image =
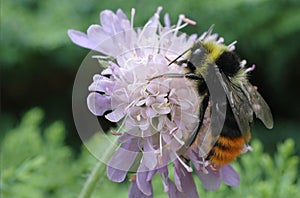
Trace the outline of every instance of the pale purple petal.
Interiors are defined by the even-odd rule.
[[[182,195],[178,197],[181,197],[198,198],[199,196],[194,182],[192,174],[188,172],[186,172],[186,175],[181,177],[183,192],[180,192],[180,195]]]
[[[105,69],[101,72],[101,75],[112,75],[112,71],[113,72],[111,67],[109,67]]]
[[[175,183],[177,187],[177,188],[180,192],[180,196],[177,197],[184,197],[195,198],[199,197],[198,194],[193,178],[192,174],[186,170],[181,163],[177,160],[175,161],[174,162],[175,170],[174,175],[175,177],[175,173],[178,175],[177,182]],[[178,181],[179,178],[180,181]]]
[[[149,106],[155,102],[155,98],[153,97],[147,97],[146,101],[146,105]]]
[[[106,115],[105,114],[105,118],[112,122],[117,122],[119,121],[125,116],[124,109],[120,107],[118,107],[118,108],[114,110],[110,113]]]
[[[179,191],[178,190],[172,181],[168,178],[167,179],[168,192],[167,190],[169,197],[170,198],[178,198]]]
[[[157,172],[157,169],[154,170],[150,171],[149,171],[147,176],[146,181],[151,181],[153,177],[154,177]]]
[[[152,194],[148,196],[143,193],[138,187],[136,183],[136,181],[132,181],[130,187],[128,195],[128,198],[153,198],[153,194]]]
[[[170,109],[171,111],[170,107],[166,107],[161,105],[161,103],[155,103],[150,106],[154,109],[153,110],[155,111],[159,114],[166,114],[170,113]]]
[[[162,116],[158,118],[158,123],[156,127],[158,127],[156,129],[158,130],[156,131],[161,131],[164,126],[165,126],[167,118],[166,116]],[[154,128],[155,128],[154,123],[151,123]]]
[[[174,181],[178,190],[182,192],[183,190],[182,191],[181,181],[179,176],[177,172],[179,172],[175,170],[174,175]]]
[[[68,30],[68,34],[71,40],[76,44],[82,47],[94,50],[97,50],[101,52],[101,50],[99,47],[100,44],[110,36],[110,35],[105,32],[104,31],[102,27],[98,25],[92,25],[88,28],[87,33],[88,34],[85,34],[82,32],[75,30]]]
[[[98,116],[102,116],[106,111],[111,110],[111,97],[99,94],[100,93],[93,92],[89,94],[87,98],[87,104],[89,109],[94,115]]]
[[[122,21],[126,19],[119,18],[115,13],[114,13],[110,10],[105,10],[100,13],[100,20],[104,30],[108,33],[113,34],[115,34],[123,30],[124,30],[122,25]],[[119,16],[123,17],[121,13],[119,11]]]
[[[100,22],[102,26],[105,31],[111,34],[114,34],[115,32],[115,31],[113,27],[113,23],[116,17],[116,15],[110,10],[105,10],[100,13]]]
[[[131,139],[136,138],[130,134],[131,133],[126,132],[124,133],[120,136],[119,135],[118,142],[120,143],[124,143],[128,141],[131,141]]]
[[[109,37],[109,34],[106,33],[100,25],[94,24],[90,26],[87,30],[87,35],[90,41],[94,43],[94,48],[95,48],[99,45],[105,40]]]
[[[225,165],[227,166],[222,166],[220,169],[222,179],[224,183],[230,186],[238,186],[240,183],[240,178],[238,174],[230,165]]]
[[[113,81],[108,78],[104,76],[98,75],[98,74],[94,76],[94,80],[93,82],[88,88],[89,91],[93,91],[102,92],[108,94],[108,95],[111,94],[114,88],[115,84]]]
[[[146,116],[150,118],[152,118],[156,116],[158,114],[151,108],[147,107],[145,113],[146,111]]]
[[[198,195],[197,191],[186,192],[186,193],[178,191],[177,187],[174,184],[169,178],[167,178],[168,192],[167,190],[169,197],[170,198],[199,198],[199,195]]]
[[[188,38],[188,43],[192,43],[195,42],[196,38],[197,40],[197,34],[193,34],[189,36],[191,37]]]
[[[116,169],[112,167],[107,165],[107,169],[106,170],[108,178],[112,181],[120,183],[120,182],[124,181],[125,177],[126,179],[127,171]]]
[[[131,28],[130,23],[130,22],[124,12],[120,9],[118,9],[116,13],[117,17],[118,17],[120,22],[120,26],[121,26],[123,30],[126,30]]]
[[[136,180],[138,188],[146,195],[149,196],[153,194],[152,184],[152,180],[149,180],[148,176],[149,172],[150,171],[144,171],[146,168],[143,163],[141,163],[137,173],[136,176]]]
[[[188,154],[186,154],[193,164],[197,171],[198,170],[199,172],[201,165],[199,162],[199,157],[197,153],[191,148],[190,148],[185,152]],[[199,147],[194,147],[197,148]]]
[[[157,28],[158,28],[160,24],[159,19],[159,15],[162,10],[162,7],[158,7],[156,14],[152,17],[150,19],[147,23],[148,24],[144,26],[144,33],[146,37],[149,36],[154,35],[157,30]]]
[[[208,190],[217,190],[219,187],[221,183],[221,181],[220,177],[218,173],[215,173],[210,170],[209,169],[208,174],[203,173],[201,170],[196,170],[196,173],[201,181],[204,187]]]
[[[69,31],[68,29],[68,35],[72,41],[74,43],[82,47],[90,49],[94,49],[96,45],[95,44],[94,42],[89,39],[87,35],[79,31],[70,29]]]
[[[157,172],[162,175],[163,174],[164,175],[168,175],[169,173],[168,166],[163,166],[159,168],[158,167]],[[164,162],[161,164],[166,164]]]
[[[157,154],[156,156],[155,151],[154,149],[149,141],[150,137],[149,139],[148,137],[144,144],[143,161],[143,162],[148,169],[150,170],[154,170],[157,165]]]
[[[124,143],[113,155],[108,162],[107,167],[107,175],[109,179],[115,182],[122,182],[125,178],[128,171],[131,167],[135,160],[139,152],[139,149],[137,143],[137,139],[130,139],[130,140]]]
[[[118,9],[116,13],[116,15],[117,15],[119,19],[124,20],[128,20],[126,14],[121,10],[123,9]]]

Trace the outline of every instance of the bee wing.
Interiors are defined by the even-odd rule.
[[[196,150],[200,158],[201,157],[207,157],[207,155],[214,145],[218,138],[220,134],[213,133],[212,126],[212,121],[211,117],[212,111],[212,107],[211,103],[209,103],[205,111],[203,119],[201,123],[202,124],[195,128],[192,134],[189,139],[185,142],[188,145],[182,147],[176,152],[179,154],[183,154],[184,156],[184,151],[188,149]]]
[[[214,145],[217,140],[218,140],[220,133],[215,133],[215,132],[212,125],[215,123],[213,123],[212,114],[212,107],[211,103],[210,103],[205,113],[203,123],[201,127],[195,140],[195,142],[192,146],[192,150],[194,146],[196,148],[199,155],[199,157],[207,157],[207,155]]]
[[[176,153],[183,153],[186,148],[192,147],[192,149],[197,149],[200,157],[206,157],[209,152],[217,140],[222,130],[225,121],[226,113],[227,101],[226,94],[220,81],[218,78],[214,69],[216,66],[215,64],[211,64],[207,70],[207,75],[205,78],[205,82],[208,89],[207,96],[203,99],[200,110],[199,119],[200,121],[197,126],[193,131],[190,137],[185,141],[185,145]]]
[[[247,82],[243,87],[243,91],[247,97],[250,104],[257,118],[258,118],[263,122],[265,126],[269,129],[273,128],[273,119],[271,111],[269,107],[263,98],[259,93],[253,86],[250,82]]]
[[[201,103],[199,111],[199,121],[197,125],[191,133],[191,134],[185,141],[183,146],[177,150],[177,154],[180,155],[184,153],[190,146],[195,144],[197,137],[201,128],[203,124],[206,113],[208,108],[207,109],[209,102],[209,98],[208,96],[204,96],[202,100],[201,99]]]
[[[222,85],[227,97],[229,103],[234,115],[235,119],[242,134],[245,139],[247,137],[247,133],[250,132],[250,125],[253,121],[253,111],[252,107],[248,101],[248,99],[244,92],[241,88],[236,86],[232,83],[230,81],[227,76],[219,71],[220,70],[216,67],[215,69],[218,77]]]

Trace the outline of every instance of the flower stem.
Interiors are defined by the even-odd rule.
[[[98,180],[100,179],[101,174],[104,170],[105,166],[101,161],[98,161],[96,165],[92,171],[83,187],[79,196],[79,198],[88,198],[92,195],[92,191],[93,192]]]
[[[106,150],[106,151],[101,158],[101,159],[104,159],[104,161],[102,160],[102,161],[98,159],[97,163],[96,164],[88,178],[85,183],[78,197],[79,198],[90,198],[101,176],[104,172],[106,167],[106,165],[104,162],[107,162],[108,157],[110,156],[115,149],[116,143],[118,138],[114,138],[114,139]]]

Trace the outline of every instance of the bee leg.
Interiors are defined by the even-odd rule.
[[[149,81],[159,78],[184,78],[185,76],[185,74],[175,73],[168,73],[160,75],[159,75],[151,78],[147,80]]]
[[[185,77],[192,80],[197,80],[204,81],[203,77],[194,73],[186,73],[188,74],[184,74],[184,78]]]
[[[151,78],[147,80],[150,81],[157,78],[187,78],[191,80],[198,80],[202,81],[204,80],[203,77],[194,73],[188,73],[184,74],[176,73],[168,73],[160,75],[159,75]]]

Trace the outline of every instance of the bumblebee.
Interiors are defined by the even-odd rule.
[[[270,109],[265,101],[254,86],[248,80],[248,72],[255,68],[245,68],[245,61],[241,61],[237,54],[231,50],[228,46],[221,44],[214,40],[208,39],[212,31],[213,27],[212,25],[204,37],[170,63],[169,65],[174,64],[181,66],[185,65],[187,72],[184,74],[176,74],[174,73],[164,74],[158,77],[182,78],[186,78],[194,81],[201,100],[199,112],[199,122],[191,134],[186,140],[184,145],[177,151],[178,155],[185,157],[185,153],[187,149],[197,149],[199,155],[209,161],[213,167],[218,168],[233,161],[242,153],[244,146],[248,144],[251,138],[250,131],[254,116],[260,119],[268,129],[273,128],[273,119]]]

